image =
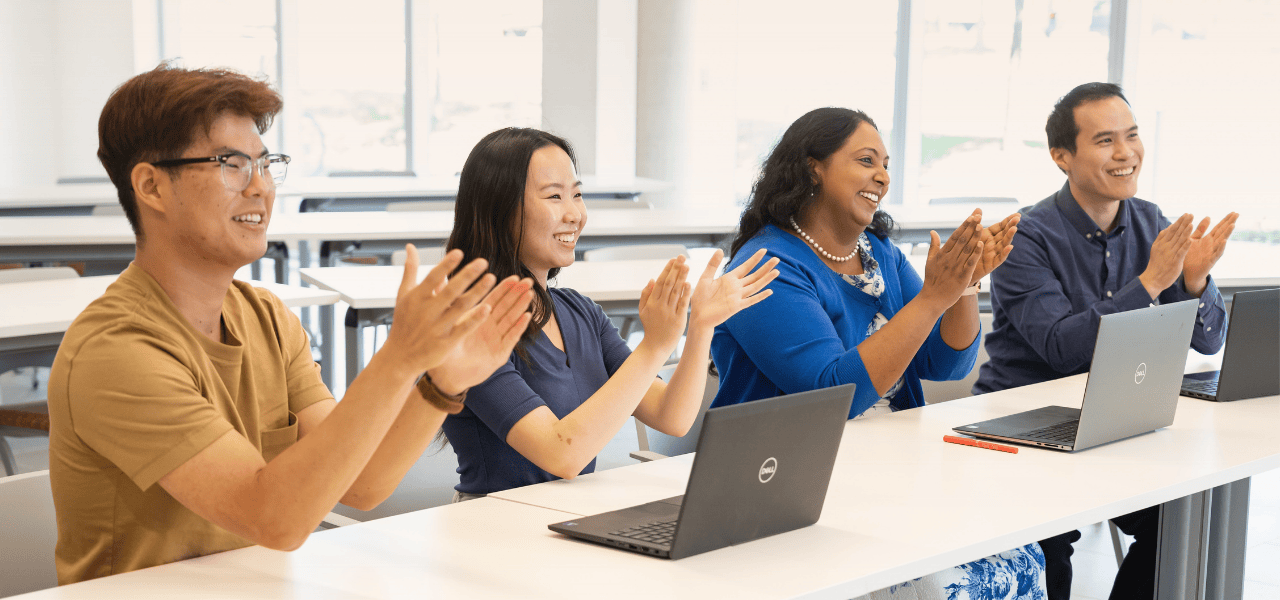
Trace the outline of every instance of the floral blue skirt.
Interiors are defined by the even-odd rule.
[[[1024,546],[871,593],[855,600],[1042,600],[1046,598],[1044,573],[1045,558],[1037,543]]]

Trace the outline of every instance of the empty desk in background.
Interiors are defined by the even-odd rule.
[[[94,300],[101,296],[117,275],[0,284],[0,371],[5,370],[4,365],[37,357],[46,357],[51,360],[66,330],[80,313]],[[273,292],[290,308],[328,304],[338,301],[338,294],[324,290],[262,282],[250,282],[255,286]],[[36,362],[22,362],[13,366],[23,366],[48,362],[41,360]]]
[[[367,266],[362,267],[311,268],[301,269],[302,279],[308,283],[338,293],[341,301],[350,305],[346,319],[346,379],[348,386],[363,367],[365,352],[361,330],[365,326],[385,322],[392,312],[403,273],[403,266]],[[579,262],[560,271],[559,276],[551,282],[552,286],[574,289],[608,310],[618,305],[636,305],[645,285],[660,274],[667,261],[659,259],[617,261]],[[338,352],[334,336],[325,336],[325,355],[334,355]],[[419,279],[425,278],[432,265],[421,265],[418,273]],[[701,271],[691,267],[689,276],[692,283]]]
[[[451,202],[456,199],[459,177],[430,178],[377,176],[379,177],[293,177],[278,191],[278,196],[298,201],[298,212],[384,211],[389,203],[431,201]],[[588,175],[583,177],[583,196],[589,200],[622,200],[635,201],[644,193],[669,189],[671,185],[661,181],[639,177],[617,178],[602,178]]]
[[[86,183],[84,184],[66,184],[0,189],[0,216],[6,217],[19,216],[55,216],[88,215],[98,206],[119,207],[116,190],[113,185],[106,183]]]

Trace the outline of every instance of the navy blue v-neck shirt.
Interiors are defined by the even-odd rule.
[[[445,419],[443,429],[458,456],[460,483],[454,488],[463,493],[484,494],[559,479],[524,457],[505,441],[513,426],[537,407],[546,406],[559,418],[564,418],[603,386],[629,356],[631,352],[601,308],[588,298],[571,289],[548,288],[566,350],[557,349],[543,332],[527,348],[529,358],[527,362],[513,352],[509,360],[484,382],[469,389],[464,410]],[[594,472],[594,460],[583,469],[582,473]]]

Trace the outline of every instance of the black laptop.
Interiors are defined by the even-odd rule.
[[[820,515],[854,393],[854,384],[840,386],[707,410],[685,495],[549,525],[549,529],[572,537],[658,557],[678,559],[813,525]]]
[[[1101,316],[1094,352],[1081,409],[1050,406],[1000,418],[953,428],[957,432],[977,437],[1068,451],[1075,451],[1146,433],[1172,424],[1178,399],[1178,392],[1194,327],[1198,300],[1180,302]]]
[[[1255,398],[1280,394],[1280,288],[1236,293],[1233,298],[1221,370],[1210,371],[1185,375],[1181,391],[1184,396],[1221,402]]]

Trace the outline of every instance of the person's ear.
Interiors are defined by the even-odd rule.
[[[811,177],[811,183],[816,187],[821,186],[824,173],[824,167],[823,163],[811,157],[810,156],[807,160]]]
[[[167,211],[166,199],[169,181],[166,174],[152,164],[140,162],[131,170],[131,181],[136,204],[140,207],[145,205],[151,209],[163,213]]]
[[[1060,170],[1069,175],[1070,171],[1071,162],[1073,158],[1073,154],[1064,148],[1050,148],[1050,153],[1051,157]]]

